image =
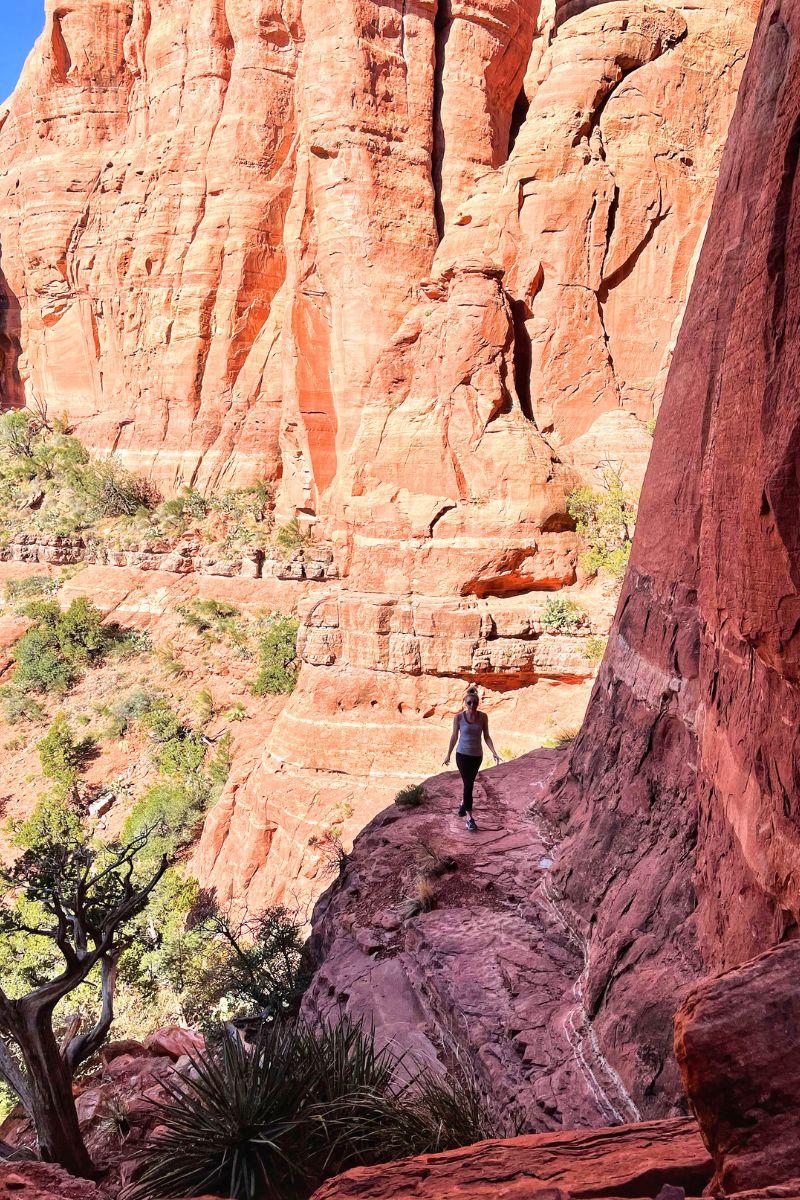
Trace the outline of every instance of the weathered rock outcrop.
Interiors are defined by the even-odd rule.
[[[708,1179],[710,1164],[695,1124],[687,1119],[630,1126],[623,1129],[526,1137],[507,1142],[489,1142],[465,1150],[421,1158],[376,1169],[358,1169],[327,1184],[315,1194],[314,1200],[405,1200],[413,1196],[444,1200],[556,1200],[658,1196],[663,1187],[665,1200],[685,1195],[699,1195]]]
[[[705,981],[692,991],[676,1018],[676,1050],[689,1096],[715,1161],[715,1187],[726,1193],[793,1183],[796,1191],[800,1189],[800,1132],[797,1119],[800,1090],[795,1064],[800,1033],[800,1002],[797,985],[800,945],[795,942],[771,950],[752,962]]]
[[[563,901],[572,907],[588,936],[587,997],[601,1044],[625,1081],[632,1083],[650,1066],[650,1090],[663,1088],[675,1070],[669,1066],[668,1020],[695,975],[733,966],[796,932],[800,912],[796,883],[800,860],[797,723],[800,716],[797,479],[800,402],[795,384],[800,357],[800,199],[796,187],[800,133],[800,10],[786,0],[766,0],[731,133],[711,222],[666,393],[643,497],[633,559],[587,720],[552,804],[565,838],[553,875]],[[637,984],[642,977],[657,981],[645,994]]]

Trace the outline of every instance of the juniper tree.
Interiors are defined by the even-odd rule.
[[[42,1160],[56,1162],[75,1175],[92,1176],[92,1164],[80,1131],[73,1093],[73,1077],[80,1066],[101,1049],[113,1021],[117,967],[121,954],[130,944],[129,924],[145,909],[152,893],[168,866],[166,857],[155,863],[145,852],[151,832],[146,829],[124,843],[93,845],[72,828],[62,837],[45,836],[24,851],[12,866],[1,871],[0,938],[21,935],[38,940],[50,953],[42,958],[48,965],[25,994],[9,996],[5,980],[0,980],[0,1077],[12,1088],[34,1121]],[[80,1021],[73,1022],[65,1038],[59,1043],[53,1019],[59,1003],[85,983],[97,990],[98,1010],[92,1026],[82,1031]]]

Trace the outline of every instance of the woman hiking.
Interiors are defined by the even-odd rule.
[[[476,687],[469,687],[464,698],[464,707],[455,717],[448,751],[442,765],[449,766],[453,750],[456,746],[456,764],[463,783],[463,800],[457,814],[462,817],[467,816],[466,828],[470,831],[477,831],[477,826],[472,814],[474,784],[483,760],[483,743],[484,738],[497,766],[501,763],[489,733],[488,716],[479,710],[479,696]]]

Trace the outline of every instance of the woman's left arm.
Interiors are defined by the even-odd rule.
[[[496,765],[500,765],[501,761],[499,756],[494,746],[489,730],[489,725],[488,716],[485,712],[483,715],[484,725],[484,737],[487,744],[494,759]]]

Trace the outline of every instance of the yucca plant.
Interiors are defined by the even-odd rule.
[[[264,1027],[255,1045],[249,1047],[237,1034],[226,1031],[213,1049],[191,1060],[192,1072],[177,1083],[165,1083],[170,1102],[159,1105],[161,1126],[148,1144],[144,1168],[128,1194],[129,1200],[149,1200],[156,1197],[189,1197],[216,1191],[239,1200],[283,1196],[295,1170],[288,1155],[289,1137],[296,1125],[310,1081],[308,1074],[289,1069],[293,1030],[274,1026]]]
[[[466,1145],[494,1134],[492,1119],[476,1083],[458,1064],[448,1078],[427,1070],[415,1073],[391,1047],[377,1049],[374,1030],[343,1016],[338,1023],[313,1029],[302,1022],[265,1027],[251,1046],[226,1029],[217,1045],[193,1062],[193,1074],[168,1088],[169,1103],[159,1105],[161,1126],[142,1154],[143,1170],[124,1200],[153,1200],[215,1192],[241,1200],[303,1200],[327,1178],[353,1166],[380,1163],[405,1156]]]

